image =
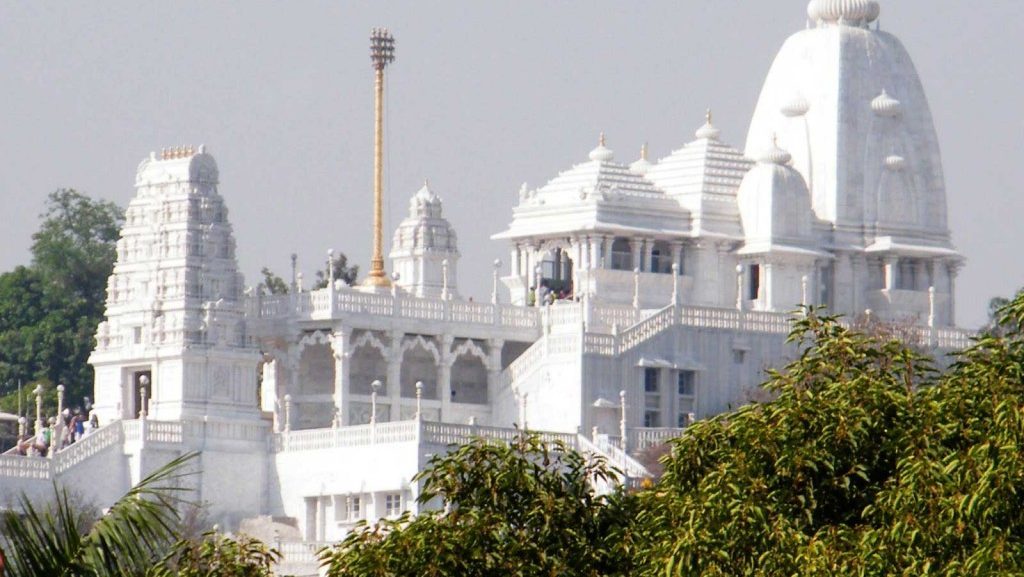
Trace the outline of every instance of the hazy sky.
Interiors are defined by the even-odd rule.
[[[407,211],[408,199],[428,176],[460,238],[460,283],[463,294],[489,297],[493,258],[509,259],[506,245],[488,239],[507,225],[521,182],[535,187],[585,158],[603,129],[619,160],[632,161],[646,140],[655,159],[691,140],[709,105],[726,141],[742,149],[753,108],[770,64],[787,36],[805,27],[805,0],[703,0],[591,2],[532,1],[162,2],[5,2],[0,20],[0,69],[6,78],[2,95],[0,271],[28,262],[30,240],[48,192],[67,186],[126,205],[132,196],[135,167],[149,152],[167,146],[205,143],[216,159],[247,282],[254,285],[264,264],[287,276],[290,253],[297,252],[308,279],[331,246],[365,267],[370,249],[372,158],[372,75],[368,54],[368,32],[374,25],[391,27],[398,43],[388,91],[387,238]],[[928,94],[942,146],[953,241],[969,260],[958,281],[958,321],[967,327],[983,323],[988,298],[1024,287],[1024,186],[1024,87],[1020,63],[1024,46],[1024,3],[1017,0],[882,0],[882,27],[898,35],[912,54]]]

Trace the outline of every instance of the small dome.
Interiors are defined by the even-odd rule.
[[[885,165],[888,170],[896,172],[903,170],[906,164],[906,161],[904,157],[897,155],[889,155],[885,160]]]
[[[780,110],[783,115],[790,118],[799,117],[804,115],[810,110],[810,103],[802,95],[798,95],[782,106]]]
[[[589,153],[589,158],[594,161],[603,162],[607,162],[613,160],[614,156],[614,152],[605,146],[605,137],[603,131],[599,138],[599,145]]]
[[[646,174],[653,164],[648,161],[647,144],[645,143],[641,148],[640,158],[631,164],[629,168],[633,172],[640,175]]]
[[[759,162],[766,164],[788,165],[792,158],[790,153],[778,147],[777,142],[773,141],[772,146],[765,150],[759,158]]]
[[[851,24],[864,24],[876,21],[880,14],[880,4],[875,0],[811,0],[807,9],[808,17],[814,22],[842,23]]]
[[[900,115],[902,106],[900,101],[892,97],[883,89],[882,93],[871,102],[871,106],[873,111],[880,116],[887,117],[895,117]]]
[[[419,201],[432,203],[437,202],[439,198],[429,187],[429,182],[425,181],[423,186],[415,193],[414,198]]]
[[[710,108],[706,113],[706,122],[697,130],[695,134],[698,139],[705,140],[718,140],[720,134],[720,130],[712,124],[712,114]]]

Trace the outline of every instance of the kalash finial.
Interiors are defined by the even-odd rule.
[[[708,125],[712,124],[713,117],[711,108],[710,107],[706,109],[706,113],[705,118]]]
[[[601,131],[599,137],[599,145],[603,147],[606,145],[606,139],[604,131]]]
[[[645,161],[648,160],[648,143],[644,142],[641,147],[640,155],[640,159]]]

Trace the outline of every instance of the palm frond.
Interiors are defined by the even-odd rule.
[[[77,529],[80,520],[70,502],[66,491],[55,486],[56,499],[52,506],[38,510],[24,495],[20,500],[22,512],[6,511],[2,519],[3,542],[0,548],[7,560],[6,576],[15,577],[44,575],[61,576],[119,577],[141,575],[158,560],[174,540],[179,518],[178,508],[184,501],[178,496],[188,489],[179,482],[191,473],[184,470],[185,463],[196,457],[196,453],[188,453],[171,461],[142,480],[117,501],[92,527],[86,535],[80,535]]]

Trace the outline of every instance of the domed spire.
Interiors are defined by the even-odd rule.
[[[791,161],[792,157],[790,153],[782,149],[778,145],[777,136],[773,135],[772,144],[768,149],[764,151],[758,160],[762,163],[767,164],[786,165]]]
[[[797,94],[795,97],[788,101],[781,107],[780,112],[785,116],[791,118],[799,117],[804,115],[810,110],[810,104],[804,96]]]
[[[705,124],[698,129],[695,134],[698,139],[707,140],[717,140],[720,135],[720,130],[715,127],[712,123],[712,112],[709,107],[706,111],[705,120],[706,120]]]
[[[605,135],[602,130],[599,137],[599,145],[589,153],[589,158],[594,161],[605,162],[611,161],[614,157],[613,151],[605,146]]]
[[[883,89],[880,95],[871,102],[871,106],[873,111],[880,116],[887,117],[895,117],[901,114],[902,103],[898,100],[892,97]]]
[[[439,199],[434,192],[430,189],[429,180],[425,178],[423,186],[419,189],[415,195],[415,199],[421,200],[425,202],[433,202]]]
[[[859,26],[868,24],[877,20],[880,14],[880,4],[875,0],[810,0],[807,9],[807,14],[811,21],[817,23],[835,23]]]
[[[640,158],[630,165],[630,170],[636,174],[645,175],[652,165],[648,160],[648,147],[646,142],[641,146]]]

